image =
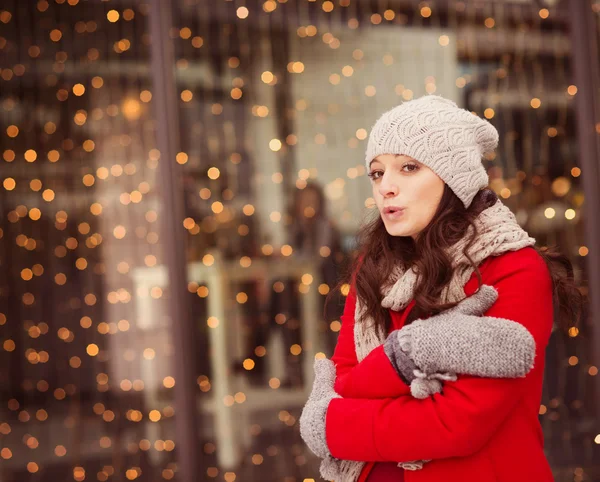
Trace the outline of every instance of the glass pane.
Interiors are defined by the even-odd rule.
[[[157,184],[158,152],[155,139],[149,61],[148,4],[129,2],[42,1],[36,2],[7,1],[2,3],[2,85],[0,91],[2,111],[2,273],[0,374],[2,451],[1,474],[9,480],[163,480],[174,479],[176,434],[173,428],[173,352],[170,325],[164,314],[167,302],[159,281],[141,286],[135,280],[140,267],[156,266],[163,257],[157,219],[163,215]]]

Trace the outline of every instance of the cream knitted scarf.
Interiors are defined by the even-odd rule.
[[[475,265],[480,265],[486,258],[534,245],[535,241],[519,226],[513,213],[498,200],[494,205],[482,211],[474,222],[478,236],[468,252]],[[442,302],[458,302],[465,298],[464,287],[475,271],[463,252],[473,228],[470,226],[468,234],[450,248],[449,252],[455,271],[450,283],[443,291],[441,297]],[[417,274],[412,268],[405,271],[396,266],[389,284],[382,289],[382,307],[398,311],[406,307],[412,299],[417,278]],[[375,348],[384,343],[385,337],[374,328],[373,321],[365,315],[359,299],[357,298],[355,314],[354,337],[357,358],[359,363]],[[365,462],[349,461],[344,460],[336,464],[335,482],[356,482],[361,472]]]

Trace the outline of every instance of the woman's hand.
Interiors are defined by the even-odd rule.
[[[334,398],[342,398],[333,390],[336,374],[335,365],[330,359],[316,359],[314,365],[315,376],[312,391],[300,417],[300,432],[303,439],[311,451],[320,458],[324,458],[331,457],[326,441],[326,433],[325,428],[326,414],[330,401]]]
[[[406,383],[411,385],[411,393],[417,398],[424,398],[441,390],[441,380],[454,380],[457,373],[496,378],[523,377],[532,369],[535,352],[535,343],[532,336],[521,324],[505,319],[481,316],[494,304],[498,296],[496,290],[490,286],[483,285],[477,293],[464,300],[452,309],[424,320],[418,320],[400,330],[390,333],[384,345],[385,351],[396,370]]]

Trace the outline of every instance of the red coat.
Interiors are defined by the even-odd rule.
[[[460,375],[456,382],[444,382],[443,392],[422,400],[413,398],[407,385],[402,382],[380,346],[373,350],[362,362],[358,363],[354,346],[354,316],[356,296],[352,289],[349,293],[342,318],[342,326],[333,358],[337,372],[335,389],[343,398],[333,399],[327,411],[326,426],[327,443],[333,456],[340,459],[372,462],[366,465],[359,480],[364,481],[375,462],[432,459],[419,471],[405,471],[405,482],[546,482],[554,480],[543,450],[543,436],[538,417],[542,390],[545,351],[553,324],[553,313],[551,279],[544,261],[532,247],[486,259],[480,266],[483,283],[494,286],[499,294],[498,301],[485,315],[513,320],[525,326],[536,340],[536,355],[534,368],[525,378],[497,379]],[[401,329],[414,301],[402,312],[391,311],[393,329]],[[471,295],[478,287],[475,274],[465,286],[465,295]]]

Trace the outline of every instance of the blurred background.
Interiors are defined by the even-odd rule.
[[[303,446],[297,418],[311,388],[313,357],[333,354],[348,285],[337,284],[350,262],[361,221],[375,214],[363,161],[367,135],[378,115],[402,101],[437,92],[492,122],[500,133],[499,149],[484,161],[493,188],[541,246],[557,246],[573,261],[580,290],[589,296],[589,310],[568,335],[555,330],[548,349],[546,383],[539,413],[556,481],[600,481],[599,367],[600,359],[600,156],[599,74],[600,4],[597,0],[431,0],[1,0],[0,5],[0,175],[0,481],[319,481],[318,460]]]

